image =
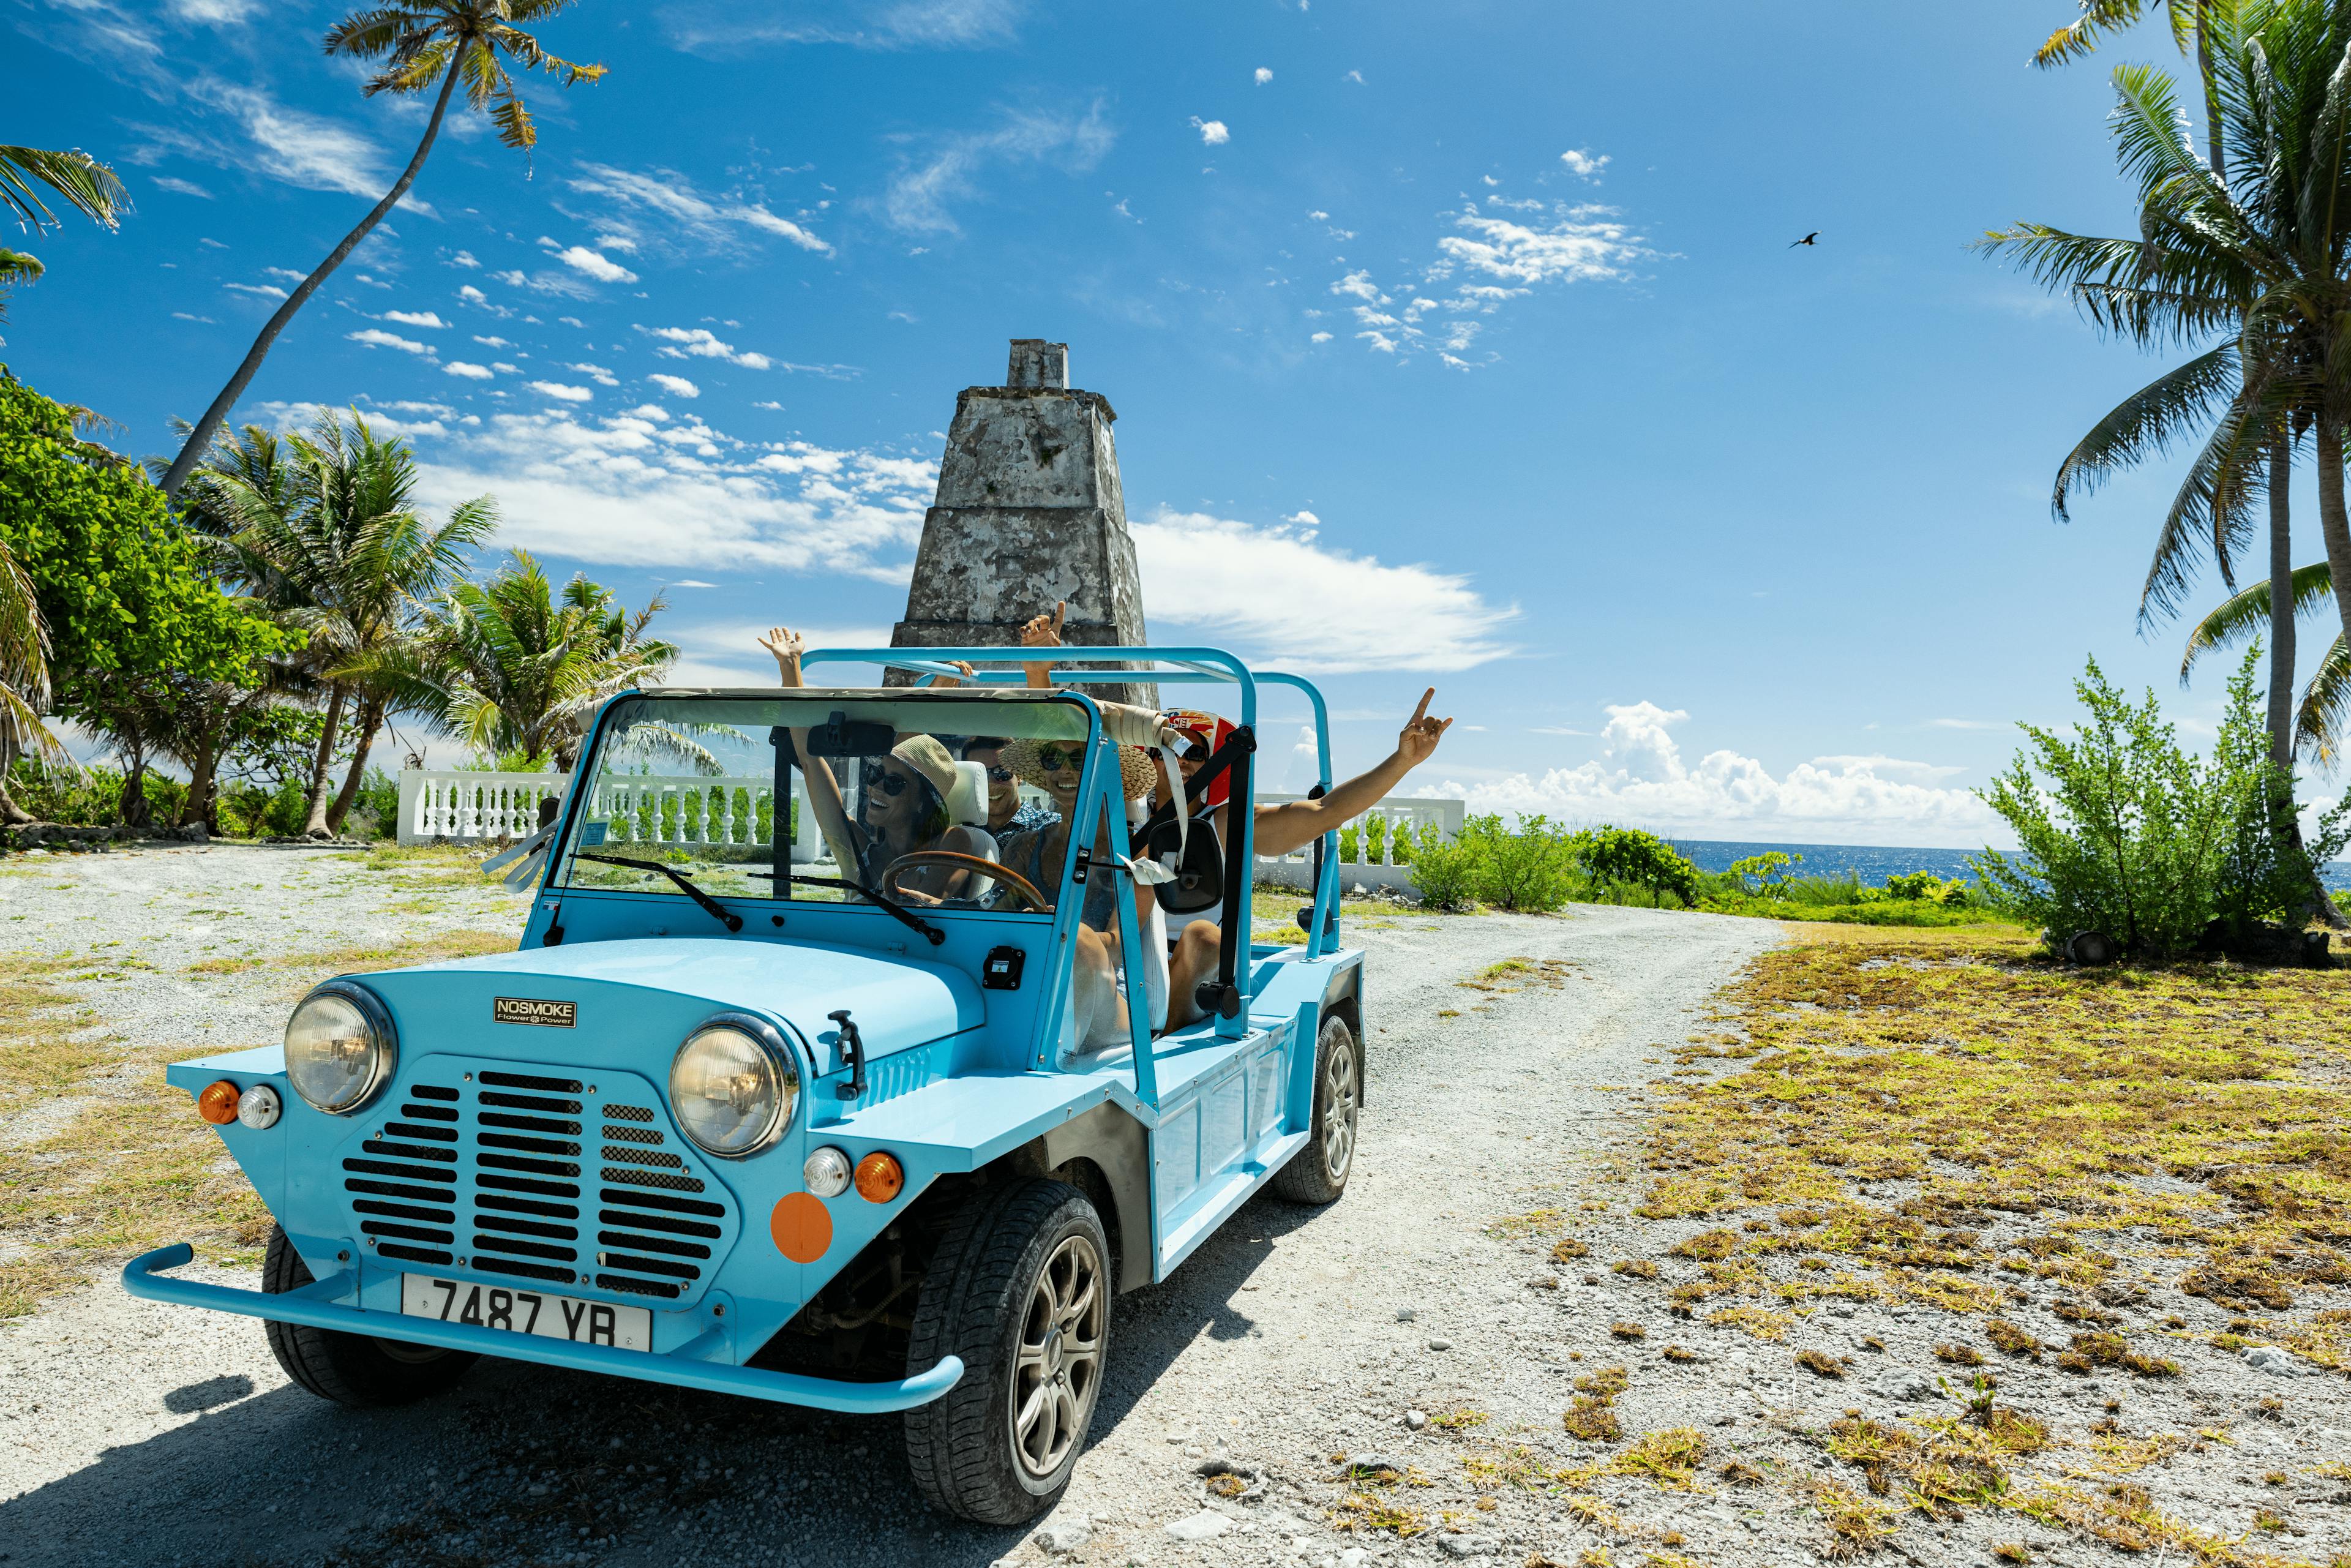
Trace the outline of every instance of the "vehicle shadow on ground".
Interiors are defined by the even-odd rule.
[[[200,1564],[326,1563],[337,1568],[453,1562],[642,1564],[843,1561],[869,1557],[969,1568],[998,1561],[1036,1526],[997,1530],[946,1521],[925,1506],[905,1470],[898,1417],[848,1416],[509,1362],[482,1362],[452,1396],[396,1410],[346,1411],[289,1386],[251,1397],[251,1375],[274,1375],[258,1322],[250,1335],[252,1363],[163,1395],[163,1407],[198,1419],[141,1442],[110,1448],[81,1470],[0,1503],[6,1568],[81,1567],[111,1560]],[[1225,1224],[1166,1283],[1121,1297],[1113,1322],[1113,1363],[1092,1427],[1091,1444],[1115,1434],[1170,1364],[1196,1339],[1240,1340],[1259,1334],[1240,1289],[1286,1237],[1319,1212],[1259,1197]],[[1177,1423],[1216,1439],[1217,1412],[1183,1410]]]

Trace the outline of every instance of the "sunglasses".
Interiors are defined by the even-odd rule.
[[[1082,748],[1067,747],[1055,744],[1049,744],[1040,747],[1038,753],[1040,767],[1048,773],[1066,768],[1075,771],[1082,769],[1083,757]]]
[[[1013,782],[1016,777],[1009,768],[999,764],[987,766],[987,776],[991,782],[999,784]]]
[[[861,770],[861,786],[869,793],[877,790],[889,797],[894,798],[903,794],[912,782],[906,775],[890,771],[878,763],[867,763]]]

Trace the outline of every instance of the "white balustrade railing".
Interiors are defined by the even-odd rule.
[[[773,779],[767,777],[607,775],[599,779],[589,813],[607,822],[607,844],[751,846],[773,844]],[[571,780],[564,774],[407,769],[402,773],[397,839],[400,843],[487,842],[525,838],[539,827],[541,800],[561,800]],[[795,862],[810,862],[822,853],[809,813],[802,809],[794,851]],[[796,787],[795,801],[805,808],[805,795]]]
[[[1339,836],[1337,866],[1343,893],[1355,886],[1403,888],[1410,886],[1409,849],[1434,837],[1447,842],[1458,837],[1465,821],[1466,802],[1455,799],[1387,797],[1349,821]],[[1307,888],[1311,870],[1311,847],[1283,855],[1257,857],[1256,878],[1260,882]],[[1302,795],[1260,792],[1254,797],[1259,805],[1270,805],[1306,799]]]

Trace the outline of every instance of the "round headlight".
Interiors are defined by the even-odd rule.
[[[678,1051],[670,1071],[670,1103],[680,1127],[697,1147],[720,1157],[737,1158],[753,1154],[773,1143],[796,1108],[799,1077],[781,1040],[768,1026],[744,1016],[724,1016],[701,1025]]]
[[[846,1191],[852,1179],[852,1166],[845,1154],[837,1148],[828,1146],[820,1148],[810,1155],[804,1163],[803,1176],[806,1191],[819,1197],[831,1197]]]
[[[372,994],[350,983],[329,982],[298,1006],[287,1028],[285,1048],[286,1071],[290,1086],[312,1107],[333,1115],[349,1113],[367,1102],[392,1075],[396,1065],[396,1049],[390,1016]]]

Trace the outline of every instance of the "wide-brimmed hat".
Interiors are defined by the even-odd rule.
[[[1020,779],[1042,787],[1048,787],[1050,774],[1041,764],[1040,751],[1046,744],[1057,745],[1065,751],[1082,756],[1084,741],[1045,741],[1030,737],[1016,737],[1005,742],[999,756],[1000,763]],[[1147,752],[1139,747],[1123,746],[1116,747],[1122,776],[1122,799],[1130,800],[1147,797],[1157,785],[1158,773]]]
[[[892,748],[891,756],[919,774],[936,792],[953,823],[967,825],[984,824],[989,816],[986,767],[976,762],[958,762],[938,738],[925,733],[906,737]]]

